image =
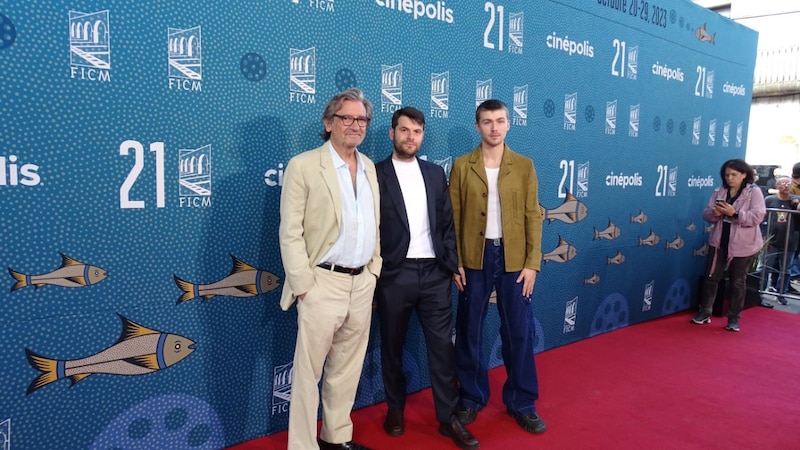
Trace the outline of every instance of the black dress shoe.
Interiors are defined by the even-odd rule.
[[[352,441],[341,443],[336,444],[327,442],[321,439],[318,439],[318,443],[321,450],[371,450],[368,448],[363,446]]]
[[[510,415],[515,418],[519,426],[525,430],[531,433],[540,434],[546,432],[546,426],[542,419],[536,413],[522,414],[517,414],[509,412]]]
[[[438,431],[441,434],[452,439],[456,446],[462,449],[469,450],[474,450],[479,448],[479,442],[466,428],[457,417],[453,417],[450,422],[441,422]]]
[[[458,419],[462,424],[467,425],[475,421],[477,417],[477,412],[476,410],[464,407],[459,407],[456,411],[456,415]]]
[[[399,436],[404,433],[404,429],[403,412],[398,409],[389,409],[384,423],[383,425],[385,432],[391,436]]]

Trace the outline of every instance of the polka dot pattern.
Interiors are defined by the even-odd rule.
[[[290,157],[320,145],[321,115],[327,99],[341,90],[359,86],[375,106],[375,115],[360,150],[375,161],[389,156],[391,107],[382,104],[381,67],[402,64],[402,104],[419,107],[427,116],[423,155],[447,165],[479,143],[474,127],[476,81],[491,81],[492,95],[513,106],[515,86],[530,86],[525,105],[526,125],[513,125],[506,139],[512,149],[535,160],[541,204],[553,210],[583,181],[588,187],[588,217],[579,223],[545,223],[542,248],[553,249],[560,235],[581,250],[568,264],[548,264],[539,275],[534,296],[536,352],[653,317],[639,313],[639,290],[607,295],[612,286],[637,286],[655,279],[653,315],[680,309],[692,294],[686,283],[702,262],[682,267],[680,259],[701,242],[670,253],[624,241],[653,229],[659,236],[672,236],[698,217],[708,192],[681,190],[686,177],[716,175],[720,149],[690,148],[692,118],[702,115],[704,131],[710,118],[746,125],[748,109],[722,96],[718,85],[714,100],[665,95],[647,73],[655,48],[669,41],[621,25],[591,26],[594,19],[575,8],[543,8],[536,2],[504,0],[505,13],[524,12],[527,20],[515,52],[499,49],[500,15],[487,36],[488,10],[461,2],[446,2],[453,11],[453,23],[409,14],[371,2],[215,1],[82,2],[81,13],[56,2],[5,2],[0,8],[0,170],[0,263],[6,268],[0,352],[0,399],[24,448],[219,448],[287,428],[286,389],[294,347],[297,312],[279,310],[280,289],[250,297],[225,296],[176,304],[182,292],[174,277],[199,285],[226,279],[234,268],[232,257],[284,279],[277,234],[283,172]],[[117,313],[155,331],[180,335],[196,342],[195,352],[175,365],[141,376],[94,374],[76,383],[61,379],[25,394],[40,372],[26,359],[26,349],[59,362],[84,358],[113,346],[123,332]],[[108,273],[103,281],[74,289],[50,284],[9,291],[16,282],[8,269],[30,276],[58,271],[62,254]],[[707,11],[688,7],[670,12],[670,40],[687,40],[664,64],[686,67],[684,48],[696,43],[693,23],[714,25]],[[700,43],[718,80],[736,80],[738,71],[752,74],[752,67],[725,52],[745,48],[750,39],[727,38],[712,45]],[[383,400],[377,325],[373,331],[356,404],[361,407]],[[612,35],[640,48],[638,80],[608,75],[612,49],[604,43]],[[403,360],[411,391],[428,385],[422,336],[416,332]],[[594,58],[568,54],[543,44],[555,29],[557,35],[585,39],[596,47]],[[653,167],[678,167],[678,196],[653,200]],[[100,35],[108,48],[70,47],[70,17]],[[641,190],[610,188],[603,181],[609,173],[646,174]],[[624,230],[619,241],[592,242],[591,230],[613,220]],[[578,91],[575,132],[563,131],[564,95]],[[642,104],[641,134],[635,141],[626,137],[629,104]],[[604,135],[604,104],[619,100],[618,135]],[[447,72],[448,98],[431,103],[432,75]],[[575,332],[563,334],[564,302],[578,297]],[[170,36],[180,37],[192,53],[170,59]],[[484,340],[493,364],[501,363],[495,333]],[[607,266],[604,259],[622,249],[628,265]],[[312,56],[300,72],[289,57],[295,51]],[[601,275],[598,285],[576,283],[576,273]],[[642,210],[650,217],[646,225],[628,223],[628,217]],[[654,259],[676,271],[645,270]],[[484,327],[497,331],[500,319],[492,312]],[[738,157],[745,149],[730,147],[725,157]],[[447,104],[448,110],[429,111],[432,104]],[[564,167],[588,172],[586,180]],[[51,429],[64,430],[54,444]],[[93,63],[86,51],[108,64]]]

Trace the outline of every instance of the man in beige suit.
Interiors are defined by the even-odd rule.
[[[379,242],[379,194],[375,168],[372,162],[357,150],[364,138],[373,113],[372,105],[359,89],[349,89],[333,97],[324,109],[322,138],[327,140],[321,147],[301,153],[290,160],[285,170],[280,209],[281,220],[279,232],[281,253],[286,276],[280,306],[286,311],[297,299],[298,329],[293,367],[292,391],[289,416],[288,450],[329,449],[366,449],[352,441],[353,425],[350,418],[366,352],[371,321],[373,293],[382,263]],[[322,396],[322,429],[317,440],[318,385],[323,373]]]

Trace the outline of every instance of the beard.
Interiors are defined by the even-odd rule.
[[[394,142],[394,150],[397,155],[408,159],[413,158],[417,154],[420,149],[420,145],[414,145],[413,148],[409,148],[406,144],[409,144],[406,142]]]

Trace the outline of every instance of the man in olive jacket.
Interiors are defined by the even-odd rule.
[[[542,216],[539,209],[537,178],[532,160],[514,152],[505,143],[505,137],[510,127],[508,107],[501,101],[493,99],[482,103],[476,110],[476,128],[481,136],[481,144],[471,152],[455,159],[450,178],[450,191],[453,208],[460,270],[453,277],[460,294],[456,323],[456,357],[457,375],[461,385],[459,418],[465,425],[474,421],[479,410],[486,406],[489,396],[488,374],[481,350],[481,338],[491,292],[495,289],[501,324],[502,357],[509,377],[503,386],[503,400],[508,412],[524,430],[534,433],[543,433],[547,428],[537,413],[535,403],[539,395],[534,353],[535,330],[530,306],[534,283],[541,264],[541,244]]]

